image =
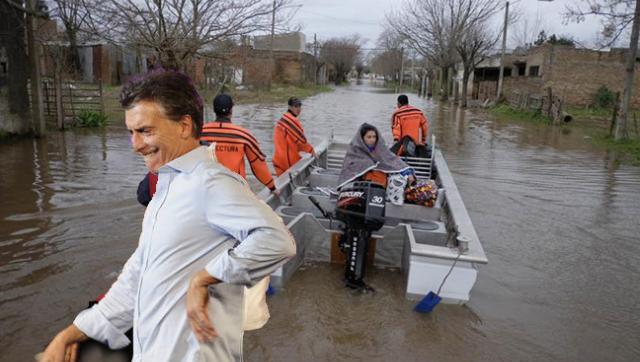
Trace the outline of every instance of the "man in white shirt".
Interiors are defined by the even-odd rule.
[[[43,354],[42,361],[74,360],[78,342],[91,338],[107,344],[112,348],[121,348],[131,343],[124,333],[133,326],[133,361],[225,361],[242,359],[243,300],[244,286],[250,286],[264,278],[295,254],[295,243],[282,221],[270,208],[253,194],[243,179],[210,158],[205,147],[199,145],[198,139],[202,126],[202,101],[188,77],[172,70],[153,73],[124,87],[121,96],[126,125],[130,133],[133,150],[142,156],[149,171],[159,174],[156,194],[146,210],[138,247],[126,263],[121,274],[100,303],[78,315],[72,324],[56,335]]]

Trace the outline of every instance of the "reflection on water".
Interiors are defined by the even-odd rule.
[[[370,280],[379,290],[375,295],[356,296],[343,289],[339,280],[342,270],[326,264],[308,264],[283,291],[270,299],[272,319],[264,329],[246,334],[246,360],[451,360],[543,360],[564,361],[587,360],[638,360],[640,356],[640,239],[640,168],[617,165],[614,153],[592,149],[580,130],[490,120],[485,116],[409,96],[412,104],[425,109],[438,144],[444,151],[491,263],[482,267],[469,304],[465,307],[439,306],[433,315],[418,315],[411,311],[412,303],[404,300],[401,273],[396,270],[372,270]],[[94,296],[106,290],[135,245],[143,210],[135,201],[135,189],[144,172],[144,165],[131,151],[124,126],[115,124],[106,130],[53,133],[45,140],[24,140],[1,146],[0,209],[0,340],[1,360],[27,361]],[[364,84],[305,99],[302,117],[307,136],[316,144],[332,133],[340,140],[349,140],[361,122],[373,123],[390,140],[390,118],[397,96]],[[252,130],[267,155],[273,154],[271,140],[274,123],[287,108],[283,105],[260,106],[240,105],[234,110],[234,121]]]

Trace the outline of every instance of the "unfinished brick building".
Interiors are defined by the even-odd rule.
[[[532,95],[545,96],[550,88],[555,96],[562,98],[566,104],[574,106],[588,106],[593,104],[595,94],[601,86],[605,86],[614,92],[622,92],[625,69],[625,63],[628,49],[612,49],[608,51],[602,51],[586,49],[578,49],[571,46],[544,44],[519,53],[515,52],[506,56],[503,86],[503,93],[507,99],[522,95]],[[476,69],[470,82],[471,98],[480,100],[495,99],[499,70],[499,56],[484,60]],[[631,103],[633,108],[640,106],[640,85],[637,62]]]

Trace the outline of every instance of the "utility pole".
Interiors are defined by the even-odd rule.
[[[401,64],[399,82],[399,93],[402,93],[403,84],[404,72],[404,48],[401,48],[400,51]]]
[[[46,135],[46,129],[42,97],[42,83],[40,71],[40,49],[36,41],[35,32],[37,28],[37,22],[35,0],[27,0],[27,37],[30,67],[31,107],[31,111],[35,135],[39,137]]]
[[[276,1],[277,0],[273,0],[272,19],[270,39],[270,67],[268,83],[268,90],[271,91],[271,85],[275,66],[274,49],[274,43],[275,23]]]
[[[635,9],[630,42],[629,51],[626,62],[623,94],[620,106],[619,115],[616,121],[614,140],[619,140],[628,138],[627,118],[633,85],[635,66],[637,54],[640,28],[640,0],[636,0]]]
[[[314,67],[315,65],[314,72],[314,85],[317,85],[318,83],[318,69],[317,52],[318,48],[317,43],[317,36],[315,32],[314,34],[314,43],[313,47],[314,51]]]
[[[504,62],[506,47],[506,43],[507,31],[508,19],[509,3],[507,0],[505,7],[505,12],[503,32],[502,45],[499,73],[498,86],[497,88],[496,101],[499,101],[502,94],[502,90],[504,73]]]

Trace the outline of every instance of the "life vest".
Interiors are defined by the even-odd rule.
[[[277,175],[280,175],[301,159],[299,152],[301,151],[309,153],[314,153],[313,147],[308,142],[305,136],[303,128],[300,121],[290,112],[286,112],[277,123],[274,132],[274,154],[272,162]]]
[[[249,162],[252,172],[259,181],[271,190],[275,189],[274,181],[266,162],[266,156],[262,152],[256,139],[249,131],[242,127],[231,123],[230,121],[217,121],[204,124],[201,134],[200,140],[210,144],[214,142],[217,144],[215,148],[217,161],[232,171],[237,173],[246,179],[245,162],[245,156]]]
[[[377,184],[382,186],[382,187],[386,188],[387,186],[388,175],[385,173],[381,171],[377,170],[371,170],[363,175],[362,178],[363,181],[370,181]]]
[[[421,110],[410,105],[405,105],[396,109],[392,117],[392,132],[394,141],[397,141],[406,136],[410,137],[416,145],[423,145],[426,143],[426,139],[428,132],[428,122]]]

